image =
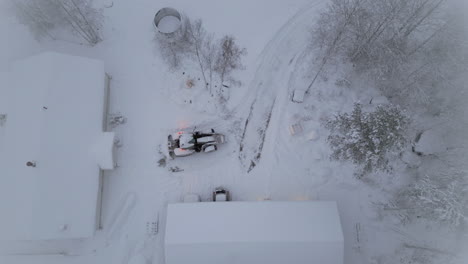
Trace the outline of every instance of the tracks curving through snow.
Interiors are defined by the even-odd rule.
[[[317,8],[326,2],[322,0],[318,0],[300,11],[291,18],[288,21],[269,42],[260,55],[260,63],[257,69],[254,77],[249,86],[249,93],[245,96],[251,99],[242,100],[245,102],[237,107],[236,110],[240,107],[244,109],[250,109],[245,120],[241,138],[238,157],[243,167],[249,172],[258,165],[263,155],[264,147],[272,144],[265,144],[266,139],[275,140],[275,136],[277,129],[273,130],[273,135],[266,137],[270,127],[277,126],[280,121],[278,118],[289,98],[289,83],[290,75],[294,72],[296,64],[293,62],[302,56],[302,52],[306,49],[310,35],[309,31],[317,13]],[[244,106],[248,103],[248,107]]]

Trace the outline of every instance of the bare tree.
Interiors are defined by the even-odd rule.
[[[204,28],[201,19],[197,19],[192,23],[187,23],[187,31],[190,37],[191,46],[191,50],[197,62],[203,78],[205,87],[209,89],[211,94],[212,73],[214,64],[214,58],[213,35],[208,33]]]
[[[319,49],[319,57],[321,57],[316,73],[313,78],[307,89],[307,91],[311,88],[318,77],[324,69],[329,61],[341,56],[346,49],[346,44],[349,38],[349,28],[353,19],[360,16],[359,12],[361,7],[361,0],[350,1],[338,0],[333,0],[331,4],[328,7],[327,11],[321,14],[316,26],[312,30],[310,49]]]
[[[227,35],[220,39],[218,45],[220,46],[219,53],[217,56],[215,66],[215,71],[219,74],[221,85],[224,85],[224,81],[228,78],[232,71],[239,69],[243,69],[242,61],[242,56],[245,56],[247,52],[245,48],[240,48],[235,41],[235,37]]]
[[[91,0],[52,0],[64,11],[64,18],[68,23],[76,34],[77,34],[87,41],[89,44],[94,45],[102,41],[99,30],[102,26],[103,17],[102,15],[102,11],[94,8],[93,9]]]
[[[92,0],[43,0],[39,1],[35,0],[18,0],[13,1],[18,20],[29,28],[36,38],[40,39],[47,36],[55,39],[54,34],[54,30],[62,29],[71,31],[76,35],[84,40],[90,45],[94,45],[102,41],[100,30],[102,26],[103,20],[102,10],[94,8],[92,4]]]
[[[218,78],[222,86],[224,81],[229,78],[232,71],[243,68],[241,60],[242,56],[246,54],[246,50],[239,47],[232,36],[225,36],[218,41],[214,40],[214,35],[206,31],[200,18],[192,22],[187,16],[184,16],[183,26],[171,36],[167,36],[162,34],[157,34],[156,37],[162,57],[168,64],[170,68],[178,69],[183,61],[188,58],[194,61],[201,73],[205,88],[213,95],[213,84]]]
[[[427,83],[428,77],[434,76],[435,56],[423,55],[437,37],[447,29],[447,19],[441,14],[446,0],[384,0],[380,1],[364,0],[333,0],[329,7],[321,16],[312,33],[311,47],[319,49],[319,55],[322,59],[309,88],[323,69],[327,63],[335,59],[353,64],[355,71],[362,74],[375,82],[385,95],[397,102],[405,101],[409,104],[416,102],[427,103],[434,92]],[[430,78],[432,82],[437,78]]]
[[[27,26],[33,34],[36,39],[40,40],[45,37],[50,37],[51,39],[55,39],[51,32],[55,26],[54,15],[50,14],[51,7],[49,2],[45,1],[28,1],[24,0],[22,1],[12,1],[16,14],[16,16],[19,22]]]

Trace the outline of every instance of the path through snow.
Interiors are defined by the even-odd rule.
[[[255,93],[252,100],[245,102],[250,102],[250,107],[245,107],[245,103],[240,105],[245,109],[249,109],[247,117],[245,121],[239,148],[239,159],[245,169],[249,172],[259,163],[261,158],[265,139],[268,129],[275,118],[271,117],[275,112],[275,103],[278,99],[283,101],[288,99],[288,95],[279,91],[288,90],[288,84],[289,76],[295,69],[295,64],[293,63],[306,47],[310,38],[310,25],[312,25],[320,6],[326,1],[318,0],[300,11],[287,22],[267,45],[261,55],[261,61],[258,67],[254,78],[249,85],[249,90]]]

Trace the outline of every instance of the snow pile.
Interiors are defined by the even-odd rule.
[[[104,132],[99,136],[97,141],[91,148],[91,153],[94,157],[101,170],[110,170],[114,169],[115,165],[114,154],[114,148],[115,134],[112,132]]]

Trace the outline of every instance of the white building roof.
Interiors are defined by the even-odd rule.
[[[165,250],[166,264],[199,263],[209,264],[220,263],[228,264],[232,263],[253,264],[263,263],[276,264],[308,264],[312,263],[329,264],[343,264],[343,236],[337,207],[335,202],[302,202],[269,202],[219,202],[172,204],[168,205],[165,241]]]
[[[109,158],[102,157],[103,153],[110,153],[109,136],[103,134],[105,87],[105,75],[103,62],[79,57],[47,52],[14,63],[8,73],[8,85],[0,85],[0,97],[6,100],[0,110],[7,113],[7,120],[0,130],[0,212],[1,216],[0,233],[0,240],[29,240],[91,237],[96,229],[96,218],[99,189],[100,163],[109,168]],[[25,166],[28,161],[36,162],[36,167]],[[100,146],[106,150],[97,151],[95,146]],[[104,137],[107,142],[99,143]]]

